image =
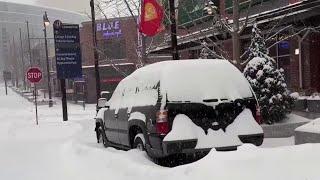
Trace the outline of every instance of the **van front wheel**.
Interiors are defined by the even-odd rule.
[[[142,151],[145,151],[145,139],[142,133],[140,133],[136,135],[134,139],[134,141],[133,148],[138,149]]]
[[[101,127],[99,128],[100,136],[99,138],[103,144],[104,147],[109,147],[108,140],[107,138],[103,127]]]

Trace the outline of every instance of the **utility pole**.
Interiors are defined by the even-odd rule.
[[[174,0],[169,0],[170,17],[171,27],[171,36],[172,50],[172,54],[173,60],[179,60],[179,55],[177,47],[177,34],[176,21],[175,8],[175,4]]]
[[[241,69],[240,60],[240,25],[239,21],[240,17],[239,4],[239,0],[233,0],[233,30],[231,34],[232,35],[233,47],[233,58],[236,62],[238,64],[236,64],[239,69]],[[245,28],[244,26],[243,28]]]
[[[13,55],[14,63],[13,61],[15,70],[15,77],[16,75],[15,79],[16,83],[15,81],[15,86],[18,87],[19,87],[19,71],[17,58],[16,53],[15,39],[13,35]]]
[[[27,31],[28,41],[28,45],[29,59],[29,67],[33,66],[32,65],[32,58],[31,47],[30,36],[29,27],[29,23],[30,22],[26,21],[27,27]]]
[[[98,101],[100,97],[100,91],[101,93],[100,84],[100,77],[99,68],[99,64],[98,59],[99,61],[99,56],[97,50],[97,43],[96,28],[95,17],[94,0],[90,0],[91,13],[92,19],[92,36],[93,40],[94,58],[95,75],[96,81],[96,97],[97,101],[96,102],[98,106]]]
[[[19,28],[20,38],[21,55],[22,69],[23,69],[22,73],[23,79],[23,85],[25,91],[26,89],[26,85],[25,74],[25,70],[24,55],[23,50],[22,37],[21,28]]]

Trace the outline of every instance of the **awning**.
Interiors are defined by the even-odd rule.
[[[115,64],[103,64],[98,66],[101,67],[112,67],[113,65],[116,66],[128,66],[129,65],[133,66],[136,64],[132,63],[119,63]],[[94,65],[90,65],[88,66],[82,66],[82,69],[94,68]]]
[[[293,4],[292,4],[279,8],[252,15],[249,18],[249,22],[254,22],[255,19],[257,24],[265,24],[274,21],[278,20],[282,20],[283,24],[288,24],[293,22],[297,20],[296,18],[299,14],[299,19],[305,19],[313,16],[320,15],[320,0],[306,0]],[[203,40],[207,38],[213,37],[213,35],[223,37],[221,32],[211,27],[199,31],[193,32],[182,36],[178,36],[178,49],[182,50],[187,47],[191,47],[200,46],[200,44],[195,42],[197,40]],[[164,45],[151,47],[150,53],[159,54],[163,53],[167,53],[171,51],[171,46],[169,39]],[[249,23],[247,27],[251,27],[254,23]],[[232,26],[232,20],[230,20],[228,25]],[[241,21],[245,20],[242,17]],[[223,41],[223,38],[219,39]]]

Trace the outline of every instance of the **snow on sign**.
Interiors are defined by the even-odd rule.
[[[40,68],[36,67],[31,67],[31,69],[30,67],[26,73],[26,76],[28,80],[32,83],[37,83],[41,81],[42,77],[42,70],[41,72]]]

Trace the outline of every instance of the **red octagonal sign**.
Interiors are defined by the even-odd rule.
[[[32,83],[37,83],[41,81],[42,77],[42,70],[41,72],[40,68],[36,67],[31,67],[31,69],[30,67],[26,73],[26,76],[28,80]]]

